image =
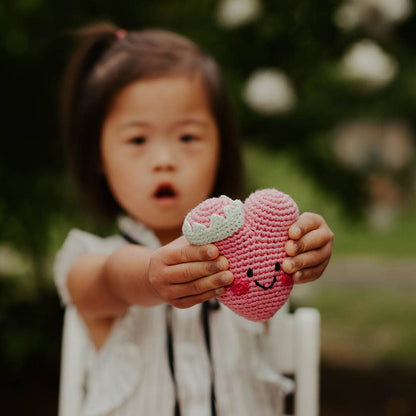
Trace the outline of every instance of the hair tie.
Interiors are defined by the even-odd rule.
[[[118,29],[115,33],[116,38],[119,40],[120,40],[126,37],[127,33],[127,31],[123,29]]]

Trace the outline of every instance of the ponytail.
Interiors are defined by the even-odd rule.
[[[64,138],[66,145],[76,137],[78,133],[79,123],[77,112],[79,108],[79,103],[82,102],[82,98],[86,81],[95,65],[100,59],[104,53],[117,38],[117,31],[120,29],[111,23],[101,22],[77,30],[73,33],[79,40],[79,44],[68,66],[63,78],[61,94],[61,112],[62,116],[61,123],[62,135]],[[70,165],[73,162],[69,160]]]
[[[77,186],[83,188],[82,182],[91,179],[79,164],[86,166],[90,160],[94,166],[95,159],[91,153],[97,151],[97,146],[93,149],[89,148],[85,142],[84,125],[85,113],[83,104],[87,95],[86,86],[92,72],[104,54],[119,37],[117,33],[121,30],[112,23],[104,22],[99,22],[77,30],[71,33],[78,40],[78,45],[67,67],[62,80],[60,96],[61,125],[60,123],[61,134],[65,145],[67,162],[72,178]],[[97,187],[96,180],[88,186]]]

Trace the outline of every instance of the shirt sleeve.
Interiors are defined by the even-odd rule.
[[[103,239],[94,235],[77,229],[73,229],[69,233],[60,250],[56,256],[54,266],[54,278],[58,293],[60,296],[62,304],[65,306],[72,304],[71,297],[67,287],[67,278],[71,267],[75,260],[84,254],[103,251],[100,247],[100,243]]]

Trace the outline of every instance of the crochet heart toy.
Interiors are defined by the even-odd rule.
[[[263,321],[271,318],[287,300],[293,287],[293,279],[280,268],[286,255],[285,246],[288,239],[288,229],[296,220],[299,214],[298,207],[291,197],[275,189],[264,189],[252,193],[243,203],[239,200],[233,200],[225,196],[205,200],[187,214],[183,226],[183,233],[191,244],[200,245],[215,243],[221,255],[225,256],[229,263],[229,269],[234,275],[234,282],[226,288],[226,293],[218,298],[225,305],[239,315],[253,321]]]

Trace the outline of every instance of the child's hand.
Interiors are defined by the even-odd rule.
[[[188,308],[194,305],[224,294],[225,290],[224,286],[231,284],[234,279],[232,273],[228,270],[228,262],[225,257],[219,255],[217,247],[212,244],[200,246],[190,245],[184,237],[180,237],[169,244],[158,249],[151,256],[148,273],[148,281],[159,297],[165,302],[179,308]]]
[[[329,262],[331,255],[334,235],[324,220],[320,215],[312,213],[303,213],[293,225],[289,229],[289,239],[285,247],[287,253],[289,257],[284,260],[283,265],[283,269],[286,273],[293,274],[294,283],[306,283],[318,279],[325,269]]]

